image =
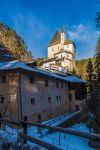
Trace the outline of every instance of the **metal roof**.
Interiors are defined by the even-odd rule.
[[[64,77],[60,75],[53,73],[52,72],[40,69],[33,68],[29,66],[22,62],[18,61],[11,61],[7,62],[0,62],[0,71],[5,71],[16,70],[17,69],[24,70],[34,73],[42,75],[46,75],[46,76],[62,80],[69,82],[78,83],[86,83],[86,82],[78,77],[74,76],[66,76]]]

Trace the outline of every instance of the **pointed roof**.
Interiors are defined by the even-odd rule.
[[[65,40],[64,43],[64,45],[73,44],[76,49],[75,43],[71,40]]]
[[[56,31],[48,46],[49,47],[53,45],[57,44],[61,42],[61,36],[59,32],[57,31]]]
[[[62,33],[65,33],[64,26],[62,26]]]

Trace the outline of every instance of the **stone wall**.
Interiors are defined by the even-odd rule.
[[[19,115],[18,114],[18,103],[17,98],[18,100],[17,96],[18,97],[17,93],[19,92],[17,92],[18,88],[18,75],[15,73],[7,73],[6,77],[6,81],[4,82],[2,82],[2,79],[3,75],[6,75],[4,74],[0,74],[0,109],[0,113],[4,116],[6,116],[6,118],[10,118],[8,117],[15,119],[17,115],[17,119]],[[2,101],[2,97],[4,97],[3,102],[1,102]]]
[[[41,116],[41,120],[44,121],[55,117],[61,114],[65,113],[69,111],[69,107],[68,102],[69,102],[68,91],[68,84],[63,81],[62,81],[55,79],[47,77],[45,77],[37,75],[33,75],[34,79],[34,83],[32,84],[29,83],[29,76],[23,76],[21,79],[21,99],[23,107],[22,114],[23,117],[26,116],[28,117],[28,120],[34,121],[38,121],[38,118],[40,114]],[[31,98],[34,98],[35,100],[35,104],[31,104]],[[48,86],[46,88],[45,85],[45,80],[49,81],[48,82]],[[48,97],[51,97],[51,102],[48,101]],[[57,82],[59,84],[58,89],[56,86]],[[63,88],[62,86],[63,83]]]

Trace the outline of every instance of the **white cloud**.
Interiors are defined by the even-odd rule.
[[[74,25],[71,27],[72,28],[68,30],[69,37],[74,40],[83,41],[87,39],[88,33],[88,27],[87,26],[83,24],[78,24],[80,25]]]
[[[80,24],[76,25],[72,25],[71,29],[69,26],[68,34],[70,39],[77,40],[75,41],[81,42],[85,42],[90,41],[90,40],[98,37],[99,35],[100,37],[100,31],[97,31],[93,29],[90,25],[83,24]]]
[[[96,30],[97,29],[90,24],[76,24],[78,25],[74,25],[67,27],[69,30],[67,32],[69,36],[69,39],[75,40],[74,41],[76,45],[76,52],[77,50],[76,57],[79,58],[83,58],[92,57],[94,55],[97,39],[99,36],[100,38],[100,31]]]

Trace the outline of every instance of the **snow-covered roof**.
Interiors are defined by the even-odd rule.
[[[20,69],[24,70],[38,74],[44,75],[58,79],[63,80],[69,82],[80,83],[84,82],[84,83],[86,82],[77,77],[73,76],[64,77],[48,71],[40,69],[36,69],[29,66],[22,62],[18,61],[10,61],[8,62],[0,62],[0,71],[4,71],[11,70]]]
[[[67,78],[65,79],[69,81],[69,82],[76,83],[86,83],[86,81],[79,78],[80,77],[74,76],[68,76],[63,78]]]

